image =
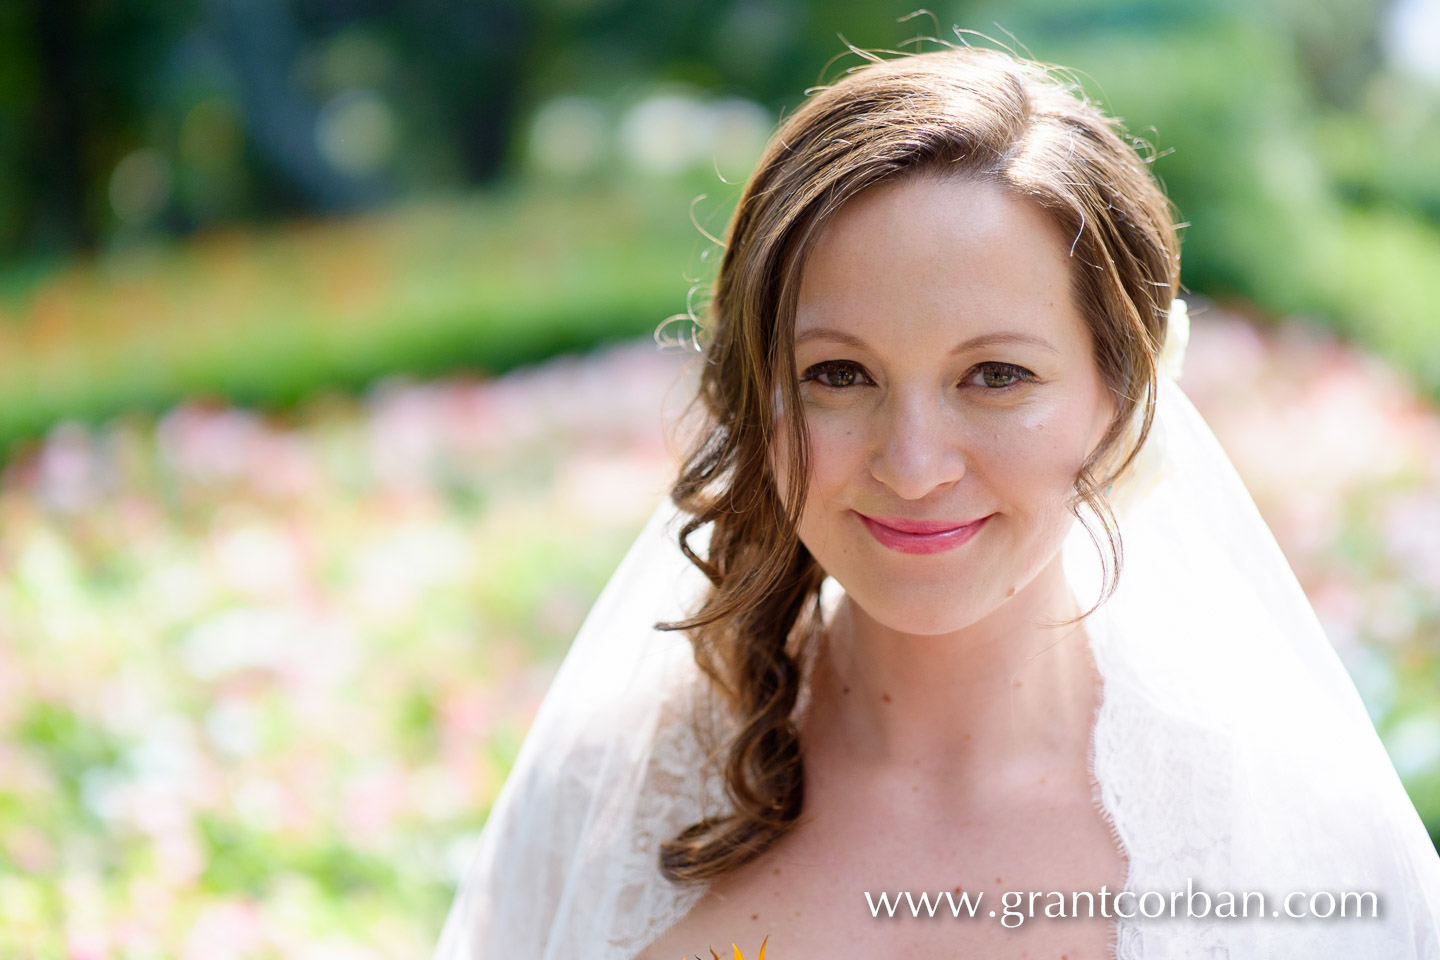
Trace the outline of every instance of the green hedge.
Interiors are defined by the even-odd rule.
[[[396,210],[360,219],[203,237],[168,248],[124,252],[32,280],[0,301],[0,445],[36,436],[59,419],[100,420],[128,410],[161,410],[185,398],[212,398],[265,407],[290,405],[320,387],[358,388],[389,374],[436,375],[461,369],[489,375],[561,352],[583,351],[605,341],[647,335],[666,317],[683,309],[697,269],[708,263],[708,246],[687,213],[695,194],[680,186],[577,191],[515,190]]]

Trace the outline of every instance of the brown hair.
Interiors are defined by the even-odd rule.
[[[705,419],[670,495],[691,516],[680,531],[680,547],[713,584],[693,617],[656,626],[687,631],[699,666],[740,722],[723,753],[724,780],[734,813],[694,824],[661,846],[661,872],[676,882],[708,881],[756,857],[787,831],[800,816],[804,787],[797,727],[792,718],[801,686],[800,662],[820,621],[819,592],[825,574],[797,537],[810,456],[796,380],[792,375],[794,310],[804,264],[822,229],[846,201],[873,185],[919,174],[991,181],[1040,206],[1072,240],[1072,294],[1092,333],[1096,361],[1118,409],[1107,433],[1076,475],[1072,512],[1087,504],[1104,525],[1110,556],[1101,550],[1106,586],[1097,606],[1113,593],[1124,556],[1104,489],[1128,467],[1152,424],[1157,358],[1179,273],[1178,242],[1170,204],[1116,121],[1105,116],[1070,78],[1051,68],[992,49],[966,47],[888,58],[866,53],[867,62],[815,92],[772,136],[733,213],[704,326],[706,344],[697,397]],[[767,457],[776,422],[783,423],[797,462],[782,498]],[[690,548],[688,537],[707,523],[713,525],[705,558]],[[1142,427],[1126,451],[1127,427],[1143,403]]]

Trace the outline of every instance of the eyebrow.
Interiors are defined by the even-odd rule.
[[[1014,343],[1025,343],[1037,346],[1058,354],[1059,350],[1042,337],[1017,331],[994,331],[973,337],[955,346],[949,352],[950,356],[970,350],[992,345]],[[863,349],[870,349],[864,340],[846,332],[824,327],[808,328],[796,336],[794,343],[797,346],[810,340],[823,339]]]

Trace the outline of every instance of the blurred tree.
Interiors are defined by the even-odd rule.
[[[0,119],[7,147],[0,154],[0,253],[89,248],[105,233],[106,186],[115,161],[133,148],[142,135],[147,103],[158,80],[156,68],[186,15],[187,4],[146,0],[112,3],[99,0],[12,0],[0,7]]]
[[[520,0],[491,0],[479,4],[468,0],[430,0],[408,6],[397,20],[397,33],[406,49],[430,51],[416,62],[424,72],[425,89],[432,92],[445,91],[439,101],[449,130],[453,133],[466,182],[484,182],[500,174],[534,56],[539,48],[534,44],[535,14]]]
[[[12,0],[0,6],[0,255],[47,254],[90,249],[111,238],[156,231],[177,232],[212,223],[298,213],[356,210],[418,191],[482,182],[499,176],[532,64],[534,16],[520,0],[417,0],[411,3],[362,0]]]

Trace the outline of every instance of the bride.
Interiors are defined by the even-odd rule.
[[[1175,382],[1187,334],[1174,220],[1165,198],[1115,123],[1044,67],[991,50],[968,48],[872,61],[812,96],[777,132],[746,187],[729,228],[708,320],[697,402],[705,422],[673,488],[602,593],[561,668],[493,811],[441,938],[436,958],[668,958],[765,945],[771,957],[1151,957],[1440,958],[1440,863],[1334,651],[1225,455]]]

